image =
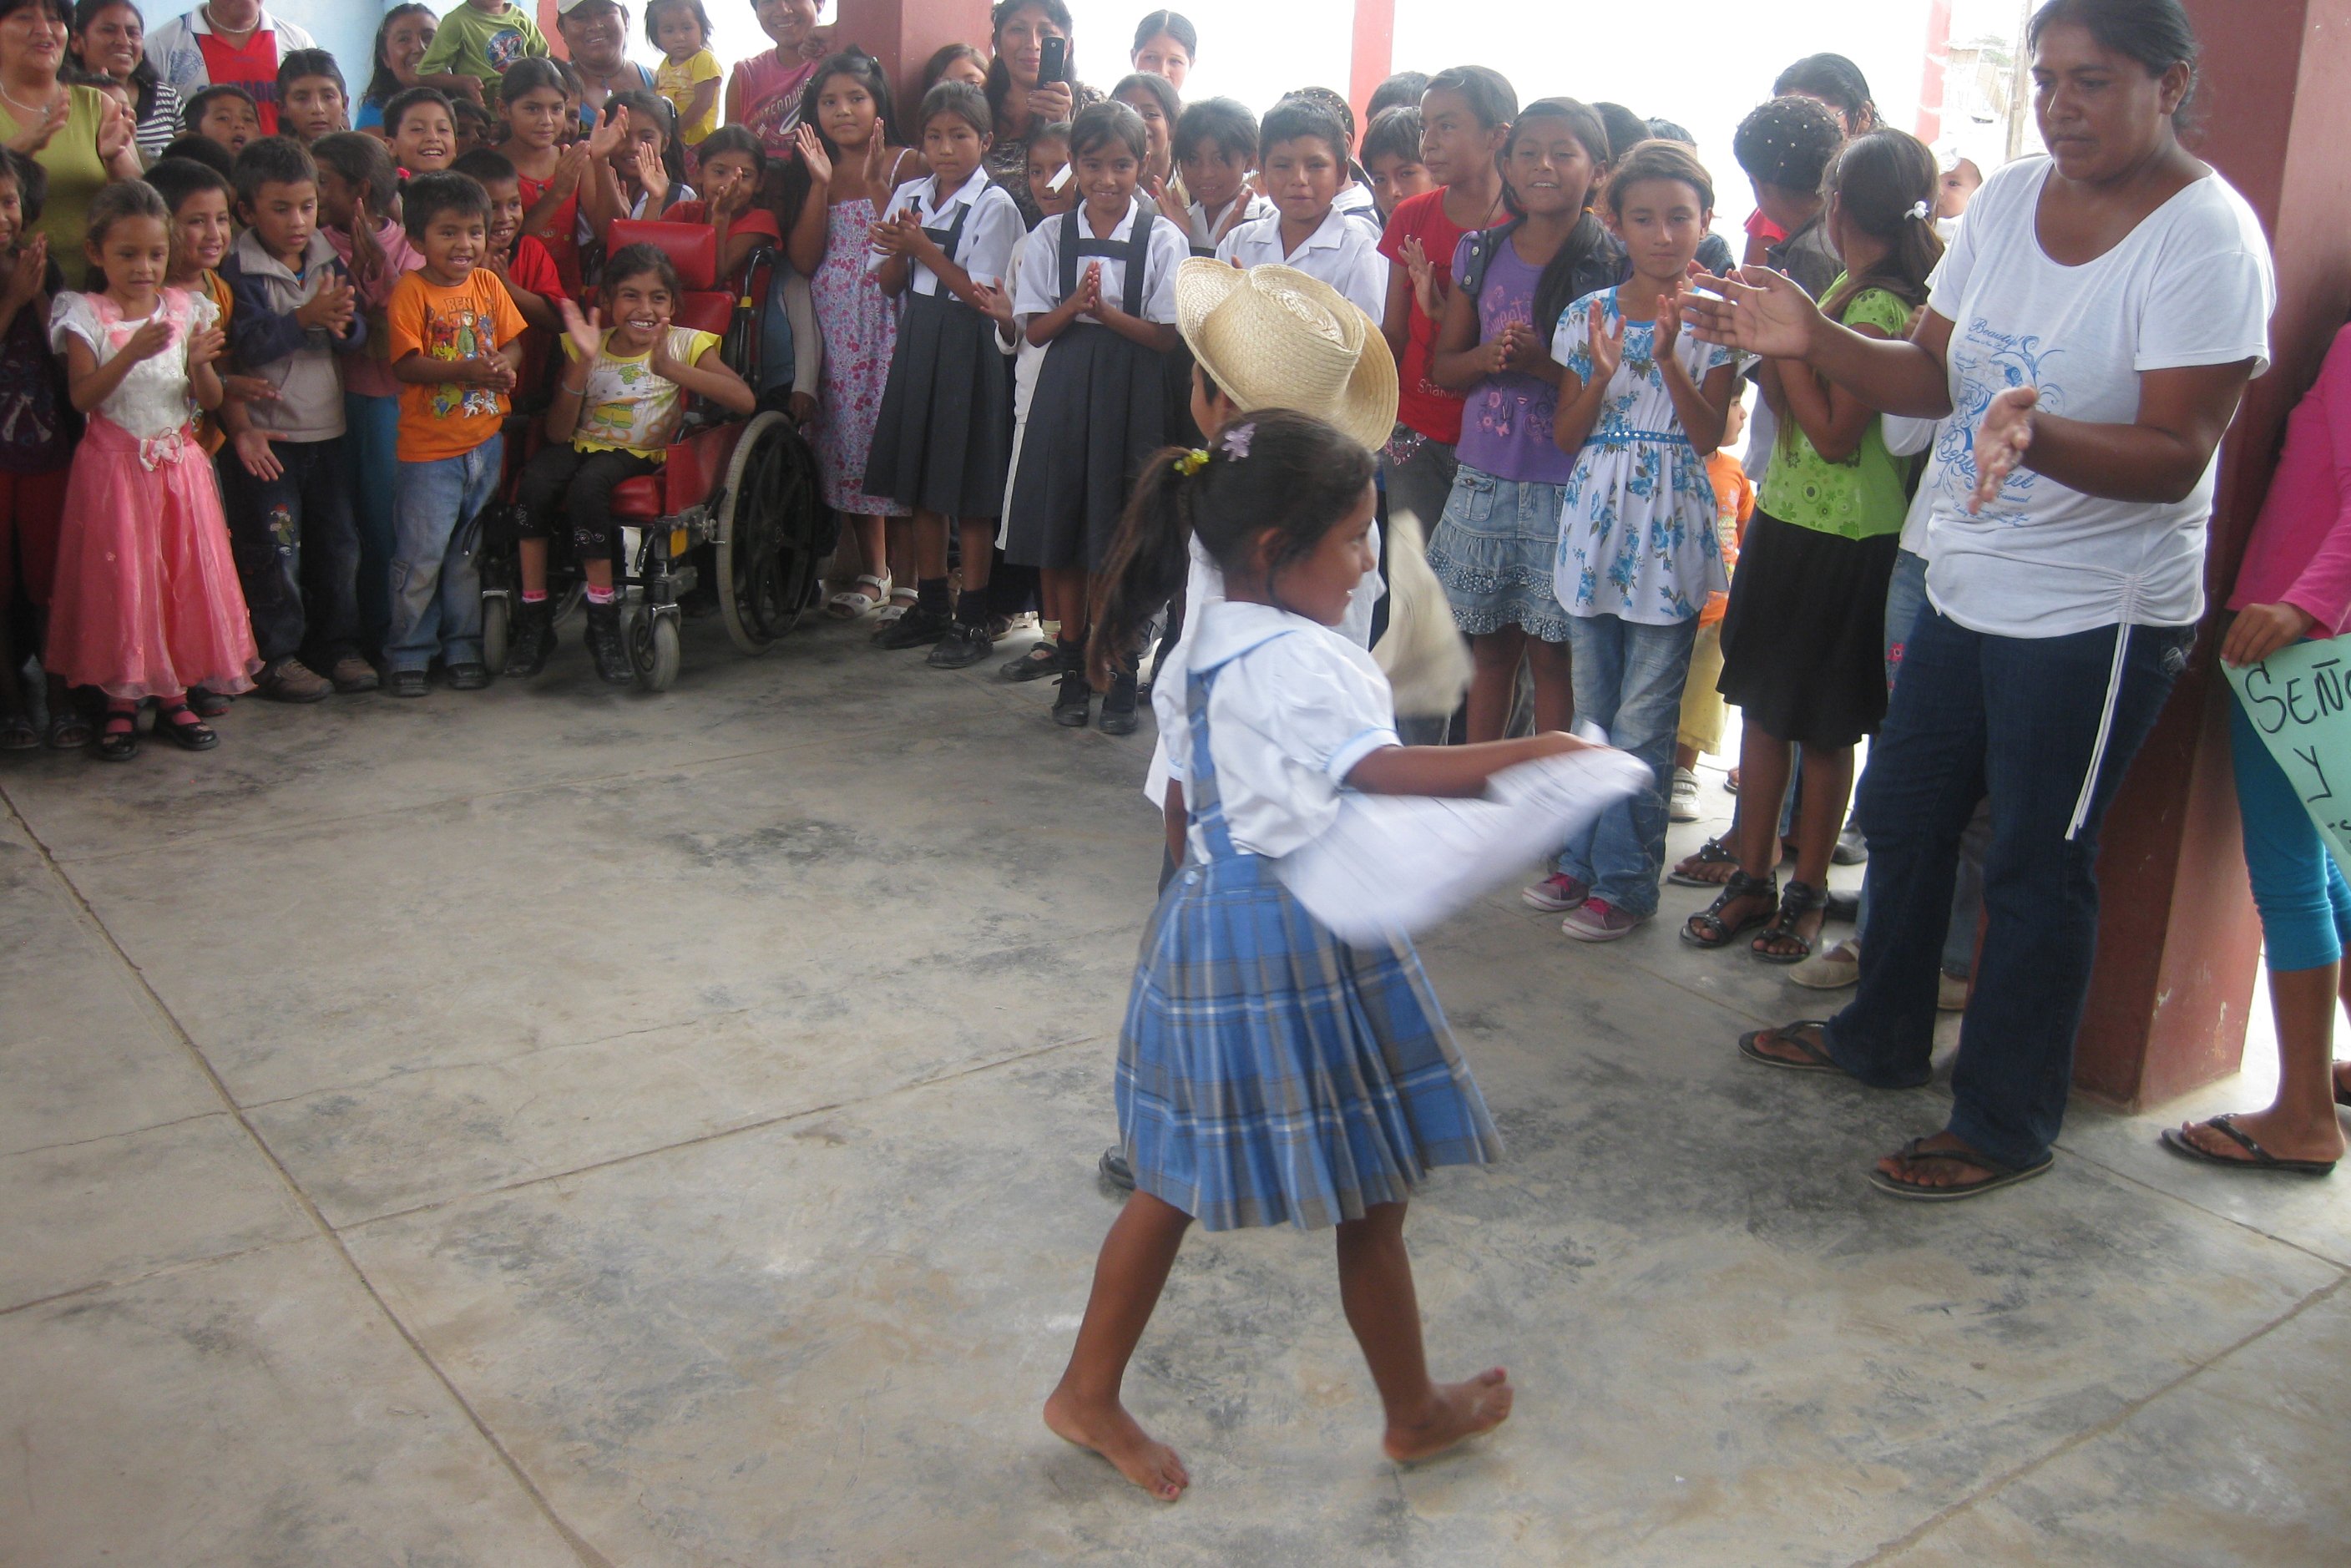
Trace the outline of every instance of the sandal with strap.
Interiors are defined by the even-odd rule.
[[[891,591],[890,580],[868,574],[862,574],[854,580],[857,586],[833,593],[827,601],[827,613],[836,619],[855,620],[873,612],[887,601]]]
[[[1759,1064],[1795,1071],[1843,1073],[1845,1070],[1828,1054],[1825,1044],[1826,1019],[1802,1019],[1764,1030],[1750,1031],[1740,1036],[1737,1045],[1741,1056]],[[1757,1043],[1765,1033],[1799,1051],[1799,1058],[1786,1058],[1761,1051]],[[1821,1043],[1815,1044],[1800,1035],[1805,1030],[1816,1030]]]
[[[191,751],[206,751],[216,747],[219,743],[218,734],[203,721],[185,701],[162,706],[159,714],[156,731],[183,749]]]
[[[1668,873],[1667,880],[1673,884],[1698,887],[1719,887],[1726,884],[1722,882],[1701,878],[1686,873],[1682,868],[1689,865],[1738,867],[1738,857],[1718,838],[1708,840],[1699,851],[1687,857]]]
[[[2175,1154],[2207,1163],[2241,1169],[2267,1170],[2317,1176],[2330,1176],[2338,1162],[2334,1160],[2319,1161],[2281,1157],[2271,1154],[2234,1122],[2233,1116],[2222,1113],[2210,1118],[2200,1125],[2225,1136],[2244,1151],[2244,1158],[2216,1154],[2193,1142],[2184,1128],[2162,1128],[2159,1141]]]
[[[1943,1160],[1975,1166],[1989,1174],[1979,1179],[1949,1186],[1935,1186],[1907,1181],[1873,1167],[1868,1178],[1873,1186],[1890,1196],[1916,1201],[1944,1202],[1962,1200],[2020,1183],[2047,1172],[2053,1165],[2053,1155],[2045,1155],[2038,1162],[2026,1166],[2011,1166],[1968,1147],[1932,1151],[1923,1148],[1925,1138],[1913,1138],[1894,1157],[1907,1162]]]
[[[96,749],[99,758],[120,762],[134,759],[140,749],[136,710],[111,709],[105,716]]]
[[[58,705],[50,720],[47,737],[47,745],[50,749],[63,751],[80,750],[90,744],[95,733],[89,720],[68,698]]]
[[[29,750],[38,748],[42,739],[29,718],[21,713],[0,714],[0,751]]]
[[[1690,916],[1680,930],[1681,940],[1703,949],[1715,950],[1727,946],[1747,932],[1771,922],[1781,904],[1776,875],[1759,878],[1735,871],[1708,908]],[[1761,900],[1761,908],[1733,923],[1724,916],[1729,906],[1742,900]]]
[[[878,613],[879,622],[884,623],[894,622],[914,609],[918,601],[918,594],[914,589],[898,586],[890,591],[888,602],[882,606]]]
[[[1800,881],[1792,881],[1781,896],[1778,911],[1767,928],[1750,946],[1750,953],[1759,962],[1782,966],[1795,965],[1811,956],[1818,939],[1818,931],[1809,937],[1799,931],[1798,923],[1805,915],[1825,911],[1828,900],[1825,891]],[[1795,944],[1794,952],[1769,951],[1761,944],[1774,941]]]

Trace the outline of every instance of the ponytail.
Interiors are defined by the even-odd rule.
[[[1188,544],[1193,532],[1191,497],[1194,482],[1184,468],[1195,463],[1195,454],[1184,447],[1166,447],[1154,455],[1134,486],[1099,580],[1102,608],[1097,615],[1088,649],[1087,670],[1096,686],[1105,685],[1113,666],[1126,667],[1153,615],[1170,601],[1186,580],[1189,561]]]

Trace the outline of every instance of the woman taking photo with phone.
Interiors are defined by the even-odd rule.
[[[986,89],[995,136],[982,164],[990,181],[1012,195],[1026,225],[1032,228],[1045,216],[1029,188],[1027,167],[1029,140],[1043,127],[1069,122],[1079,110],[1102,99],[1100,91],[1075,81],[1071,14],[1063,0],[999,0],[992,14],[992,52]]]

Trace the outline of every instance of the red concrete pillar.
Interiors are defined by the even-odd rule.
[[[1356,118],[1359,134],[1369,127],[1367,107],[1373,92],[1392,71],[1394,23],[1395,0],[1354,0],[1348,98]]]
[[[991,35],[989,0],[840,0],[834,8],[838,20],[830,29],[839,47],[858,44],[882,62],[893,83],[902,120],[902,134],[913,136],[917,132],[903,125],[916,110],[922,67],[937,48],[948,43],[964,41],[987,52]],[[1088,57],[1081,52],[1077,57],[1082,66]]]
[[[2351,132],[2351,0],[2187,0],[2204,48],[2196,152],[2229,178],[2260,214],[2275,252],[2281,305],[2271,327],[2274,368],[2252,385],[2226,444],[2206,572],[2213,610],[2194,662],[2123,786],[2105,831],[2100,870],[2104,908],[2097,967],[2080,1038],[2074,1082],[2090,1095],[2130,1107],[2159,1102],[2236,1069],[2261,941],[2243,863],[2228,755],[2226,684],[2214,667],[2218,617],[2273,469],[2284,417],[2311,382],[2351,298],[2351,163],[2340,156]]]

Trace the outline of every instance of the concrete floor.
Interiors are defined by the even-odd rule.
[[[696,622],[680,689],[656,699],[594,687],[574,636],[536,688],[237,708],[209,757],[152,747],[129,768],[44,755],[0,761],[0,1564],[297,1565],[1238,1563],[1552,1564],[2339,1564],[2351,1558],[2351,1181],[2231,1176],[2164,1155],[2147,1119],[2075,1111],[2055,1173],[2009,1196],[1945,1209],[1889,1203],[1863,1184],[1868,1156],[1940,1123],[1942,1089],[1890,1094],[1741,1066],[1735,1034],[1813,1006],[1763,967],[1679,945],[1668,919],[1609,949],[1577,948],[1503,892],[1426,943],[1426,959],[1510,1145],[1508,1164],[1433,1183],[1411,1221],[1428,1339],[1440,1373],[1507,1363],[1522,1391],[1510,1426],[1460,1457],[1402,1472],[1376,1453],[1376,1403],[1338,1309],[1326,1240],[1281,1232],[1196,1239],[1141,1349],[1129,1397],[1187,1457],[1196,1485],[1178,1507],[1157,1507],[1039,1426],[1113,1205],[1096,1185],[1118,1016],[1157,864],[1156,821],[1134,790],[1148,742],[1052,728],[1046,690],[929,671],[828,625],[749,662]]]

